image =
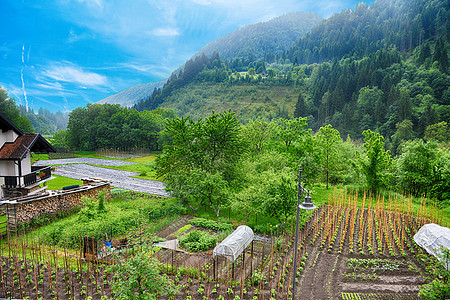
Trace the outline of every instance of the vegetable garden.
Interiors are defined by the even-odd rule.
[[[212,248],[233,230],[232,224],[182,215],[174,215],[171,206],[160,206],[159,210],[137,207],[144,215],[148,213],[151,218],[137,218],[135,228],[129,236],[137,246],[130,245],[100,261],[90,261],[82,258],[82,243],[71,243],[76,247],[68,248],[69,240],[63,238],[53,243],[42,243],[46,229],[36,235],[9,236],[0,247],[2,259],[0,267],[0,297],[30,299],[115,299],[114,286],[124,283],[114,277],[118,265],[133,259],[144,247],[153,245],[152,250],[143,254],[145,259],[155,259],[157,270],[168,282],[173,280],[174,288],[169,291],[155,292],[162,299],[286,299],[292,296],[292,282],[296,282],[296,298],[311,299],[418,299],[419,285],[429,282],[436,260],[424,252],[413,240],[413,236],[422,225],[431,222],[449,226],[447,221],[437,208],[423,202],[420,207],[414,206],[411,200],[402,200],[395,198],[371,197],[354,193],[336,192],[327,204],[314,211],[301,229],[299,237],[299,249],[294,249],[294,234],[274,236],[259,234],[234,263],[223,257],[212,258]],[[180,241],[180,248],[160,247],[159,241],[176,239]],[[298,251],[298,265],[293,265],[294,253]],[[81,214],[86,215],[85,209]]]

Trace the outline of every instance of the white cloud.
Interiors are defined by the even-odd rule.
[[[160,78],[165,78],[169,76],[176,66],[167,66],[152,64],[147,64],[135,62],[131,63],[127,62],[128,63],[121,63],[119,68],[123,68],[130,69],[133,71],[137,71],[147,75],[151,75],[156,76]]]
[[[201,5],[210,5],[213,3],[209,0],[191,0],[195,3]]]
[[[91,39],[92,37],[92,35],[88,33],[84,33],[78,34],[72,29],[69,31],[69,35],[67,39],[67,40],[69,43],[73,43],[77,42],[81,40],[87,39]]]
[[[180,35],[179,31],[175,28],[156,28],[158,29],[154,29],[151,33],[152,35],[160,37],[165,36],[176,36]]]
[[[77,0],[78,2],[87,4],[90,7],[98,8],[103,10],[104,4],[102,0]]]
[[[84,70],[80,67],[71,64],[65,65],[56,65],[52,65],[41,74],[46,77],[57,81],[70,83],[93,87],[94,86],[101,86],[107,84],[107,78],[104,76],[96,73],[90,72]]]
[[[60,82],[46,82],[44,83],[37,83],[36,86],[37,87],[48,90],[59,91],[64,91],[64,89]]]

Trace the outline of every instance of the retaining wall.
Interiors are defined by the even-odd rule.
[[[17,223],[28,223],[44,214],[49,214],[53,215],[59,212],[66,212],[82,205],[82,197],[93,197],[104,191],[105,193],[105,201],[111,198],[110,185],[108,182],[99,182],[97,183],[89,183],[72,190],[62,191],[52,191],[51,194],[21,201],[12,202],[7,204],[8,225],[11,229],[15,228]]]

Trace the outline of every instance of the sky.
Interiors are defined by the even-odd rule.
[[[314,12],[325,19],[345,9],[354,9],[360,0],[87,0],[0,0],[0,84],[17,103],[36,110],[42,107],[54,112],[59,111],[66,112],[100,100],[127,88],[138,84],[158,81],[166,78],[205,45],[246,25],[266,21],[289,12]],[[369,6],[375,0],[365,0]]]

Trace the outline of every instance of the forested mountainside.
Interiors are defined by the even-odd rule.
[[[161,107],[174,109],[178,114],[200,118],[211,110],[221,111],[231,109],[236,112],[241,121],[258,118],[269,120],[281,117],[308,117],[308,125],[315,130],[326,124],[332,124],[344,137],[348,134],[355,138],[360,138],[363,131],[370,128],[381,133],[395,146],[403,140],[419,137],[423,139],[427,126],[445,126],[450,118],[450,78],[448,74],[448,46],[449,20],[439,16],[448,15],[448,0],[434,1],[379,0],[369,8],[360,3],[355,10],[347,10],[330,18],[316,27],[291,49],[270,63],[263,58],[258,60],[245,59],[223,60],[217,52],[209,57],[203,54],[186,62],[184,71],[173,75],[163,89],[155,90],[152,96],[135,105],[138,110],[150,110]],[[302,60],[298,50],[300,46],[313,43],[321,44],[320,40],[325,45],[333,45],[334,56],[322,63],[298,64]],[[411,28],[412,24],[422,26],[410,31],[408,46],[401,46],[402,28]],[[362,53],[358,47],[359,40],[364,40],[368,46]],[[400,32],[393,32],[390,28],[399,28]],[[346,34],[337,39],[340,31]],[[346,43],[351,38],[356,40],[352,43]],[[374,12],[379,12],[379,16],[375,19]],[[436,14],[436,18],[431,17],[432,12]],[[297,53],[294,59],[291,53]]]
[[[270,62],[274,61],[276,55],[281,53],[291,48],[295,41],[308,32],[316,25],[324,19],[313,13],[293,12],[273,19],[269,21],[245,26],[215,41],[210,43],[199,51],[194,57],[203,54],[210,56],[215,52],[219,53],[220,57],[225,60],[232,60],[236,58],[243,58],[252,57],[252,60],[257,59],[265,58],[266,61]]]
[[[414,48],[423,44],[426,40],[443,39],[448,41],[450,32],[449,13],[449,0],[378,0],[369,7],[364,3],[360,3],[355,10],[347,10],[335,15],[316,26],[296,43],[287,53],[287,57],[293,62],[301,64],[318,63],[331,60],[352,57],[361,58],[382,49],[389,49],[396,48],[401,52],[414,50]]]

